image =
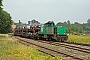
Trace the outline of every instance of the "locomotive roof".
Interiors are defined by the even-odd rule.
[[[51,24],[55,25],[56,24],[52,21],[49,21],[43,25],[51,25]]]

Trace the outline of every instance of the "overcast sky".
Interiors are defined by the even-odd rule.
[[[90,18],[90,0],[3,0],[4,10],[5,10],[11,14],[12,18],[14,21],[14,22],[18,22],[18,20],[20,20],[25,23],[27,23],[28,19],[29,20],[35,19],[42,23],[45,23],[50,20],[54,21],[55,23],[59,22],[63,22],[69,20],[72,22],[70,23],[77,22],[81,23],[85,23],[88,21],[86,20]]]

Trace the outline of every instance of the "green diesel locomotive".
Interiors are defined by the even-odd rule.
[[[56,26],[53,21],[50,21],[46,23],[40,28],[40,32],[39,30],[36,36],[36,38],[42,39],[53,40],[59,41],[62,42],[66,41],[68,38],[69,37],[65,34],[66,32],[66,27],[64,26]]]

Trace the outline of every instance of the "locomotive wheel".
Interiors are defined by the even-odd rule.
[[[61,37],[59,35],[57,38],[57,41],[61,42]]]
[[[61,42],[64,42],[64,37],[61,37]]]

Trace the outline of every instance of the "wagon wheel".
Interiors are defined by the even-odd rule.
[[[36,41],[37,40],[39,40],[39,37],[37,33],[35,36]]]
[[[32,39],[34,39],[34,35],[33,34]]]

